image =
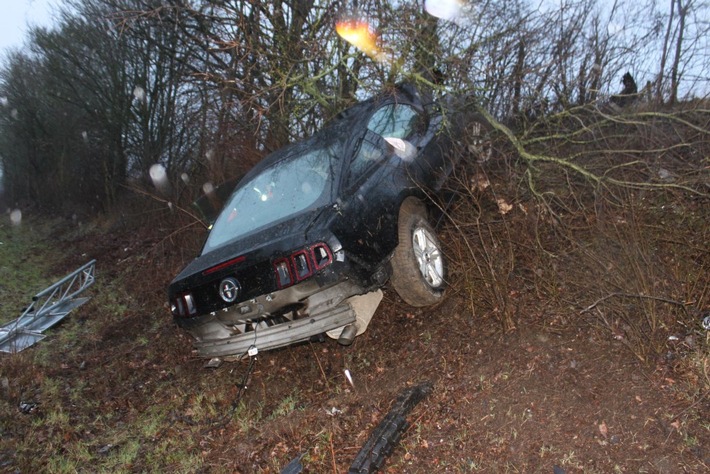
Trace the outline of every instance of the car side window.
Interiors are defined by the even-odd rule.
[[[368,123],[367,128],[380,136],[387,137],[405,139],[410,137],[421,131],[423,123],[423,117],[411,106],[404,104],[391,104],[381,108],[375,112]]]
[[[347,184],[351,184],[358,180],[371,165],[385,158],[387,149],[381,138],[373,133],[367,132],[362,140],[359,148],[350,165],[350,172]]]
[[[367,126],[368,131],[361,142],[360,146],[350,165],[350,172],[348,180],[348,185],[355,183],[371,165],[385,158],[391,148],[383,139],[383,137],[390,138],[409,139],[421,132],[425,126],[423,116],[412,107],[405,104],[389,104],[378,109],[369,120]]]

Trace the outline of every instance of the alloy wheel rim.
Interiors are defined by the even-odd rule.
[[[444,280],[443,275],[444,263],[442,253],[433,235],[426,229],[419,227],[414,230],[412,239],[413,243],[413,249],[420,273],[429,286],[433,288],[438,288],[442,286]]]

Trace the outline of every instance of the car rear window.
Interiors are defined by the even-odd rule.
[[[313,206],[324,199],[330,199],[333,168],[334,150],[328,146],[312,149],[306,146],[301,146],[290,156],[274,164],[237,188],[214,223],[203,249],[203,254],[233,240],[244,236],[264,227],[275,224],[289,217]]]

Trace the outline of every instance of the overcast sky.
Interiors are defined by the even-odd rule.
[[[51,5],[56,3],[52,0],[0,0],[0,49],[0,53],[3,57],[8,48],[21,48],[26,37],[28,25],[50,26],[52,22],[51,16],[52,12]]]

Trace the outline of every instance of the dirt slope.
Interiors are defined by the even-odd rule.
[[[434,392],[409,415],[410,426],[383,468],[383,472],[552,472],[556,465],[559,472],[702,472],[710,463],[707,396],[689,394],[687,373],[675,371],[674,357],[691,357],[684,339],[661,359],[642,362],[625,343],[588,314],[540,299],[531,288],[510,288],[516,308],[515,329],[504,331],[495,313],[472,313],[471,301],[455,286],[440,307],[422,310],[409,309],[390,289],[368,331],[346,349],[329,340],[258,355],[237,409],[231,409],[250,364],[246,361],[227,363],[216,369],[207,369],[191,354],[189,338],[173,326],[163,304],[164,286],[177,268],[159,264],[165,250],[174,258],[182,250],[160,238],[161,228],[113,226],[74,236],[72,232],[50,236],[67,257],[53,272],[60,273],[92,256],[99,259],[94,299],[34,348],[2,358],[2,378],[8,382],[2,400],[2,468],[5,472],[114,470],[127,472],[175,470],[179,472],[276,472],[301,453],[305,472],[344,472],[403,387],[423,381],[433,382]],[[18,410],[20,401],[34,401],[38,407],[27,415]],[[346,368],[353,375],[354,387],[343,376]],[[697,333],[695,345],[708,343]]]

